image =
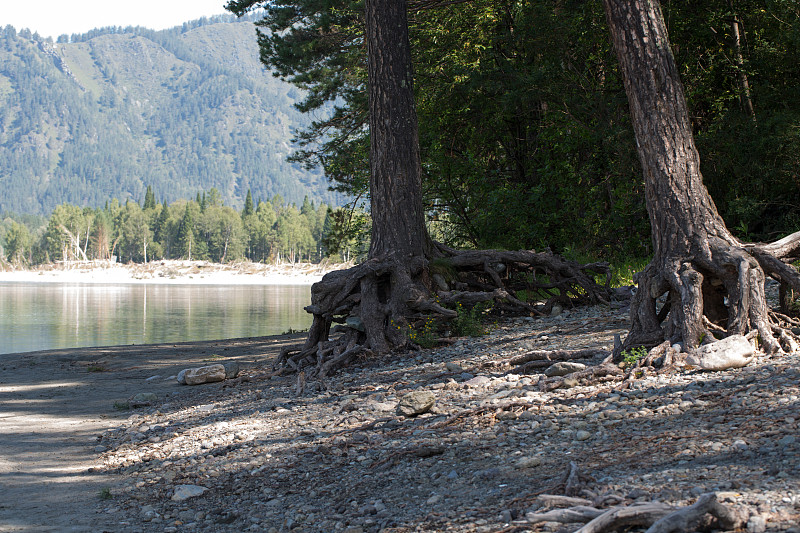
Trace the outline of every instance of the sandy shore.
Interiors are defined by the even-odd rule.
[[[219,285],[310,285],[320,280],[325,273],[345,266],[330,263],[316,264],[305,263],[272,265],[248,262],[227,264],[218,264],[200,261],[163,260],[144,264],[121,264],[106,262],[80,262],[49,265],[30,270],[0,271],[0,282],[50,283],[103,284],[196,284]]]

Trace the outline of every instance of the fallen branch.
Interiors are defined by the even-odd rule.
[[[575,462],[570,462],[568,471],[566,475],[565,482],[564,494],[571,497],[578,493],[580,486],[580,477],[577,465]]]
[[[590,507],[594,506],[593,502],[587,499],[568,496],[548,494],[544,494],[537,496],[537,500],[542,506],[550,508],[557,507],[581,507],[579,506]]]
[[[651,502],[642,504],[635,504],[631,506],[612,508],[587,523],[574,533],[599,533],[618,530],[622,528],[631,526],[648,527],[673,511],[674,507],[658,502]]]
[[[715,527],[725,530],[739,529],[745,525],[750,517],[746,508],[725,506],[719,502],[715,493],[703,494],[692,506],[678,508],[659,502],[638,503],[628,506],[617,505],[605,510],[599,509],[586,500],[561,496],[541,495],[538,500],[550,506],[567,504],[571,507],[525,514],[529,525],[544,522],[572,523],[581,522],[585,524],[574,533],[600,533],[616,531],[629,527],[648,527],[646,533],[679,533],[696,530],[709,516],[716,519]],[[577,477],[577,465],[570,463],[568,478],[573,476]]]
[[[696,503],[688,507],[679,509],[659,519],[645,533],[675,533],[695,530],[696,526],[709,514],[717,519],[721,528],[725,530],[738,529],[747,523],[749,515],[746,510],[727,507],[719,502],[715,493],[707,493],[700,496]]]
[[[602,515],[605,511],[589,506],[576,506],[566,509],[556,509],[538,513],[526,513],[526,519],[530,525],[545,522],[574,523],[586,523]]]
[[[561,377],[556,377],[545,379],[539,381],[539,389],[543,392],[549,392],[564,386],[566,381],[583,382],[592,384],[615,380],[619,380],[624,374],[623,370],[613,364],[607,363],[599,365]]]
[[[608,356],[609,352],[599,349],[587,348],[589,349],[569,350],[535,350],[498,362],[488,362],[485,366],[509,367],[514,366],[518,367],[532,362],[537,363],[541,362],[542,366],[561,361],[573,361],[579,359],[585,360]]]

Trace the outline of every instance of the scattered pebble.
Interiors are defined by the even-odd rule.
[[[119,479],[111,509],[120,522],[119,532],[212,531],[375,532],[383,530],[486,532],[502,530],[535,507],[534,493],[556,490],[573,462],[584,480],[581,496],[606,501],[606,506],[658,499],[674,505],[689,505],[709,490],[725,495],[725,503],[750,510],[747,532],[789,531],[800,522],[800,497],[796,406],[800,395],[800,360],[797,355],[767,357],[760,353],[744,368],[715,372],[687,372],[645,377],[619,392],[608,383],[589,387],[576,380],[549,393],[538,387],[543,374],[514,374],[494,364],[532,350],[611,348],[615,334],[625,335],[623,313],[598,306],[560,311],[556,317],[504,320],[487,336],[456,340],[451,346],[365,361],[330,377],[322,388],[309,380],[302,395],[296,395],[296,376],[241,383],[234,387],[189,387],[132,415],[91,443],[105,472]],[[562,527],[544,523],[539,530],[552,532]]]

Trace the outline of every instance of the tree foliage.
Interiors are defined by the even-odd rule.
[[[83,208],[70,204],[60,204],[43,223],[37,218],[8,216],[0,226],[0,258],[21,266],[54,261],[107,260],[114,257],[121,262],[143,262],[162,259],[181,259],[204,260],[222,263],[247,259],[256,262],[291,261],[307,261],[316,262],[328,257],[335,261],[348,260],[358,253],[351,242],[355,237],[345,221],[328,214],[337,213],[326,203],[316,204],[306,197],[301,208],[288,204],[278,195],[267,201],[259,201],[250,214],[246,207],[240,212],[224,204],[218,190],[211,189],[198,195],[200,202],[183,200],[158,203],[147,194],[143,207],[130,200],[122,204],[115,198],[99,209]]]
[[[641,175],[624,91],[607,31],[601,2],[553,2],[506,0],[474,0],[436,9],[417,9],[411,1],[410,23],[427,215],[435,235],[449,244],[479,247],[548,248],[570,255],[603,257],[646,256],[651,250]],[[794,229],[800,212],[799,194],[800,68],[795,59],[800,51],[800,18],[795,1],[715,1],[703,3],[669,2],[664,6],[670,37],[686,88],[692,126],[703,158],[704,179],[729,227],[742,236],[762,240]],[[368,146],[363,3],[349,0],[264,2],[244,0],[229,3],[232,10],[242,13],[256,5],[266,8],[260,39],[262,60],[287,80],[309,91],[299,109],[314,113],[315,122],[297,135],[302,147],[293,157],[307,165],[319,165],[337,188],[355,195],[367,194]],[[741,106],[740,75],[747,75],[756,120]],[[740,21],[742,62],[736,62],[731,20]],[[322,115],[324,102],[335,103],[335,112]]]

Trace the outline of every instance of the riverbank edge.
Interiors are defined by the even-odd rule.
[[[124,264],[109,262],[67,262],[44,265],[31,269],[0,270],[0,282],[29,283],[100,284],[196,284],[219,285],[310,285],[320,280],[327,272],[347,268],[352,265],[326,262],[315,263],[296,263],[270,264],[243,262],[222,264],[205,261],[173,260],[162,260],[142,264],[134,263]]]

